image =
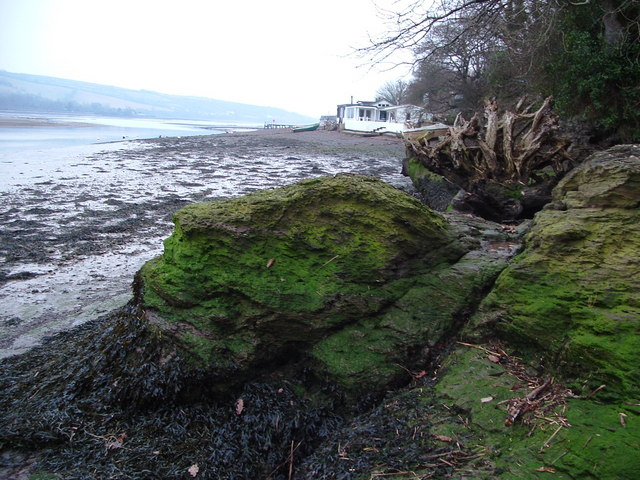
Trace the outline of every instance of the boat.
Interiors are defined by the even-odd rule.
[[[293,130],[294,133],[317,130],[319,127],[320,123],[319,122],[317,123],[299,126],[294,127]]]

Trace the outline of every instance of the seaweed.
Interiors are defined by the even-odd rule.
[[[30,471],[53,474],[58,478],[120,478],[125,479],[184,478],[190,466],[198,464],[198,478],[234,479],[239,478],[287,478],[293,444],[298,456],[305,456],[319,440],[326,438],[343,420],[325,404],[314,404],[303,397],[304,390],[279,378],[268,378],[248,384],[223,398],[207,396],[207,388],[198,390],[199,395],[189,395],[188,390],[204,380],[193,373],[184,376],[179,355],[168,356],[161,338],[155,336],[132,303],[118,312],[51,339],[31,352],[4,361],[0,383],[0,450],[16,455],[31,454],[35,457]],[[239,412],[235,404],[242,398],[243,409]],[[11,462],[3,460],[5,470]]]

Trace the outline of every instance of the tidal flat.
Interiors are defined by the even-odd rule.
[[[0,221],[0,358],[27,351],[47,337],[101,316],[125,304],[130,298],[133,275],[144,263],[162,252],[162,242],[173,230],[172,217],[175,211],[189,203],[237,197],[258,190],[280,187],[303,179],[342,173],[355,173],[375,176],[399,188],[411,190],[411,182],[400,173],[405,147],[400,139],[392,137],[360,137],[326,131],[296,133],[275,129],[204,136],[158,138],[105,145],[103,150],[84,155],[74,154],[56,159],[55,167],[2,186]]]

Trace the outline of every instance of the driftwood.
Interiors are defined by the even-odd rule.
[[[520,198],[525,189],[542,185],[543,194],[547,195],[560,178],[573,166],[573,160],[568,151],[570,140],[558,136],[558,117],[552,110],[552,98],[548,97],[536,111],[532,105],[526,106],[523,98],[513,111],[499,113],[496,100],[486,101],[482,121],[477,113],[468,122],[460,114],[446,134],[440,137],[429,135],[404,135],[409,156],[416,158],[429,170],[442,176],[468,193],[477,196],[476,201],[483,201],[494,205],[495,216],[507,219],[522,212],[522,205],[500,212],[501,197]]]

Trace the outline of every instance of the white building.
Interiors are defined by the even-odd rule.
[[[386,132],[399,133],[411,128],[419,127],[423,122],[432,121],[432,115],[425,112],[422,108],[412,105],[393,106],[384,100],[370,102],[361,100],[356,103],[337,105],[338,129],[360,132],[377,132],[382,133]]]

